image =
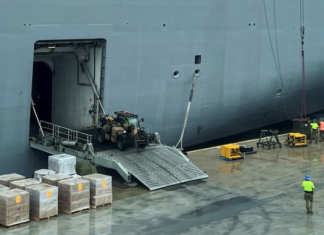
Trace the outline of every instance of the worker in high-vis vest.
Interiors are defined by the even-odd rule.
[[[311,179],[310,175],[306,175],[305,177],[305,181],[302,184],[302,186],[304,190],[304,198],[306,202],[307,215],[308,214],[313,214],[313,196],[315,187]]]
[[[322,118],[320,118],[320,123],[319,127],[320,133],[320,139],[323,143],[324,141],[324,122]]]
[[[317,145],[317,139],[318,125],[316,121],[316,118],[315,120],[314,118],[313,123],[310,123],[311,127],[311,137],[310,142],[311,144],[313,139],[315,136],[315,142]]]

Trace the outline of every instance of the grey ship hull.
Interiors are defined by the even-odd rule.
[[[282,74],[286,89],[277,94],[278,89],[282,89],[272,55],[265,19],[262,1],[258,0],[123,0],[73,1],[69,0],[43,1],[13,1],[5,0],[0,2],[0,99],[0,173],[16,172],[29,174],[35,169],[44,166],[43,154],[29,148],[30,122],[30,99],[32,88],[33,62],[43,60],[34,56],[34,46],[36,41],[57,40],[81,40],[104,39],[106,43],[102,64],[104,81],[101,94],[105,108],[111,115],[114,110],[130,110],[145,118],[145,123],[152,126],[151,130],[159,133],[164,144],[175,144],[180,136],[191,86],[193,70],[200,69],[184,141],[185,145],[192,145],[250,130],[288,119],[284,109],[285,104],[287,113],[294,117],[299,115],[292,103],[299,109],[301,100],[301,70],[299,20],[299,0],[277,1],[277,22],[278,44]],[[306,34],[307,112],[313,112],[323,109],[321,98],[324,86],[321,80],[324,74],[323,64],[323,34],[324,22],[322,18],[323,1],[314,1],[305,5]],[[52,108],[52,121],[57,124],[77,129],[87,127],[79,119],[87,120],[89,126],[91,122],[88,111],[90,105],[83,100],[85,96],[93,98],[90,87],[84,87],[71,97],[67,95],[67,91],[53,93]],[[55,78],[60,76],[61,82],[69,81],[66,71],[58,69],[65,64],[64,60],[57,62],[57,73],[53,75],[53,88],[55,88]],[[272,4],[268,3],[270,33],[274,42],[274,21]],[[201,64],[195,64],[195,55],[201,55]],[[174,70],[179,72],[179,78],[173,78]],[[202,126],[200,132],[197,126]]]

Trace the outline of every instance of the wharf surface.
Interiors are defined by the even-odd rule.
[[[76,214],[71,216],[63,214],[44,222],[32,222],[16,229],[0,229],[0,234],[51,234],[169,234],[198,234],[257,235],[274,234],[278,235],[323,234],[322,219],[324,215],[324,142],[313,143],[304,148],[290,148],[283,145],[286,135],[279,137],[283,148],[276,147],[276,149],[256,148],[257,140],[247,141],[243,143],[253,147],[258,153],[245,156],[244,160],[230,162],[219,160],[221,148],[217,147],[188,152],[188,158],[198,167],[209,174],[209,178],[200,183],[194,184],[186,184],[174,190],[159,190],[150,192],[141,185],[135,188],[122,189],[118,187],[113,187],[113,195],[114,201],[112,205],[83,213]],[[315,185],[316,189],[314,196],[314,215],[307,215],[301,185],[306,174],[310,174]],[[121,179],[114,175],[113,186],[121,185]]]

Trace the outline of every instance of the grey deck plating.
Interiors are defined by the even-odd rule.
[[[194,165],[184,156],[180,156],[181,153],[167,146],[158,146],[154,147],[150,147],[143,150],[130,150],[117,155],[115,151],[110,150],[97,153],[97,156],[100,157],[118,161],[135,177],[147,187],[151,190],[154,190],[169,186],[194,180],[208,178],[208,176]]]

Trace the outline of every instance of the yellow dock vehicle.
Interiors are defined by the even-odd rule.
[[[307,138],[305,134],[297,133],[289,133],[286,142],[285,140],[285,145],[291,147],[303,147],[307,146]]]
[[[229,144],[225,145],[222,145],[221,148],[221,156],[219,158],[223,160],[231,161],[233,160],[244,159],[244,157],[242,153],[240,151],[240,146],[236,144]]]

